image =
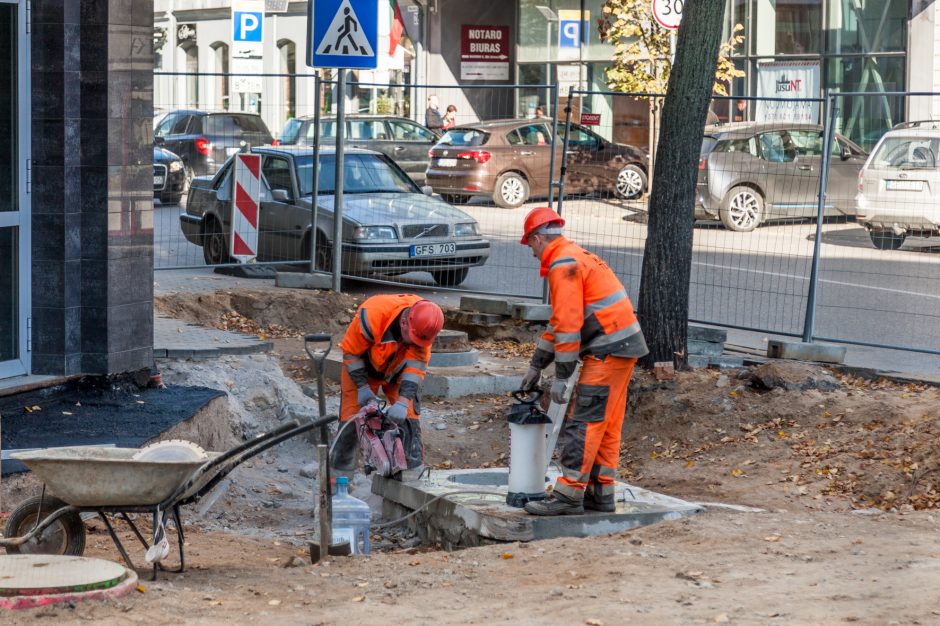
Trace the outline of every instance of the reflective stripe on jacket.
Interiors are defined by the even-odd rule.
[[[392,326],[400,314],[422,298],[412,294],[390,294],[373,296],[362,302],[339,345],[343,352],[343,365],[358,388],[368,384],[369,378],[378,379],[391,383],[400,383],[399,394],[413,401],[423,382],[430,357],[430,347],[422,347],[395,339],[399,332]]]
[[[638,358],[649,353],[631,302],[622,284],[606,263],[597,256],[563,237],[558,237],[546,247],[542,256],[541,274],[548,277],[552,314],[547,328],[538,342],[531,364],[540,369],[555,361],[556,377],[564,379],[569,378],[574,371],[578,358],[586,354],[602,357],[612,354],[625,357]]]

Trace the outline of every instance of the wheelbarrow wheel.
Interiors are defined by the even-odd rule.
[[[86,536],[85,527],[80,515],[77,511],[71,511],[58,518],[38,536],[19,546],[5,547],[8,554],[45,554],[79,556],[83,554]],[[26,535],[40,522],[53,513],[69,504],[53,496],[46,495],[42,498],[38,496],[29,498],[11,513],[3,534],[7,539]]]

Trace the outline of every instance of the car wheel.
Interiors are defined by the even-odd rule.
[[[459,194],[441,194],[441,198],[446,202],[452,204],[466,204],[469,200],[471,196],[467,195]]]
[[[873,245],[880,250],[897,250],[902,246],[906,238],[906,235],[896,235],[893,231],[873,230],[869,232]]]
[[[330,272],[332,268],[332,247],[323,235],[317,234],[317,242],[315,264],[315,269],[319,271]],[[309,235],[304,241],[302,260],[308,263],[310,258]]]
[[[6,550],[8,554],[36,554],[82,556],[84,550],[86,535],[84,524],[79,513],[74,510],[59,517],[38,536],[19,546],[8,546]],[[37,524],[56,511],[69,505],[57,497],[46,495],[42,497],[37,496],[29,498],[11,513],[4,531],[4,537],[8,538],[21,537],[29,533]]]
[[[177,205],[181,202],[182,194],[178,195],[165,195],[160,197],[161,204],[166,205]]]
[[[204,260],[207,265],[216,265],[228,263],[231,259],[228,253],[228,247],[224,232],[219,222],[215,219],[208,219],[204,224],[202,236]]]
[[[496,205],[502,208],[512,209],[520,206],[528,199],[529,193],[529,187],[527,181],[519,174],[512,172],[507,172],[498,177],[496,183],[493,198]]]
[[[739,186],[731,189],[723,200],[720,211],[720,219],[727,229],[738,232],[751,232],[763,221],[764,200],[761,194],[752,188],[744,186]]]
[[[616,184],[616,192],[619,197],[623,199],[633,199],[641,196],[646,189],[647,181],[647,177],[640,167],[633,164],[624,166],[617,175]]]
[[[470,269],[465,267],[464,268],[432,271],[431,273],[434,280],[437,284],[443,287],[455,287],[461,284],[466,278]]]

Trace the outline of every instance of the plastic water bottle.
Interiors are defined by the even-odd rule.
[[[348,478],[340,475],[336,480],[337,493],[332,497],[332,543],[349,542],[352,554],[368,554],[370,550],[370,538],[371,510],[367,503],[350,495],[348,491]]]

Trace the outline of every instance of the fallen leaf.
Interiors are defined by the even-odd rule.
[[[695,464],[694,461],[690,460],[686,462],[686,468],[690,468],[694,467]]]
[[[738,468],[734,468],[731,472],[731,475],[737,477],[744,475],[744,471]]]
[[[352,598],[353,603],[354,602],[362,602],[364,601],[366,596],[362,595],[363,596],[359,596]]]
[[[281,604],[281,601],[276,599],[272,599],[267,603],[271,606],[277,606]]]
[[[770,542],[779,542],[779,541],[781,537],[780,535],[774,534],[775,535],[771,535],[764,537],[764,540]]]
[[[720,624],[727,623],[730,621],[728,615],[725,613],[721,613],[714,618],[714,623]]]
[[[603,622],[601,620],[591,618],[593,619],[587,619],[585,622],[586,626],[603,626]]]
[[[500,554],[500,558],[506,560],[514,558],[513,554],[509,552],[504,552]]]
[[[411,566],[416,566],[420,564],[420,561],[418,560],[414,560],[408,563]]]
[[[138,585],[135,587],[136,591],[137,591],[141,593],[146,593],[147,590],[146,589],[143,585]]]

